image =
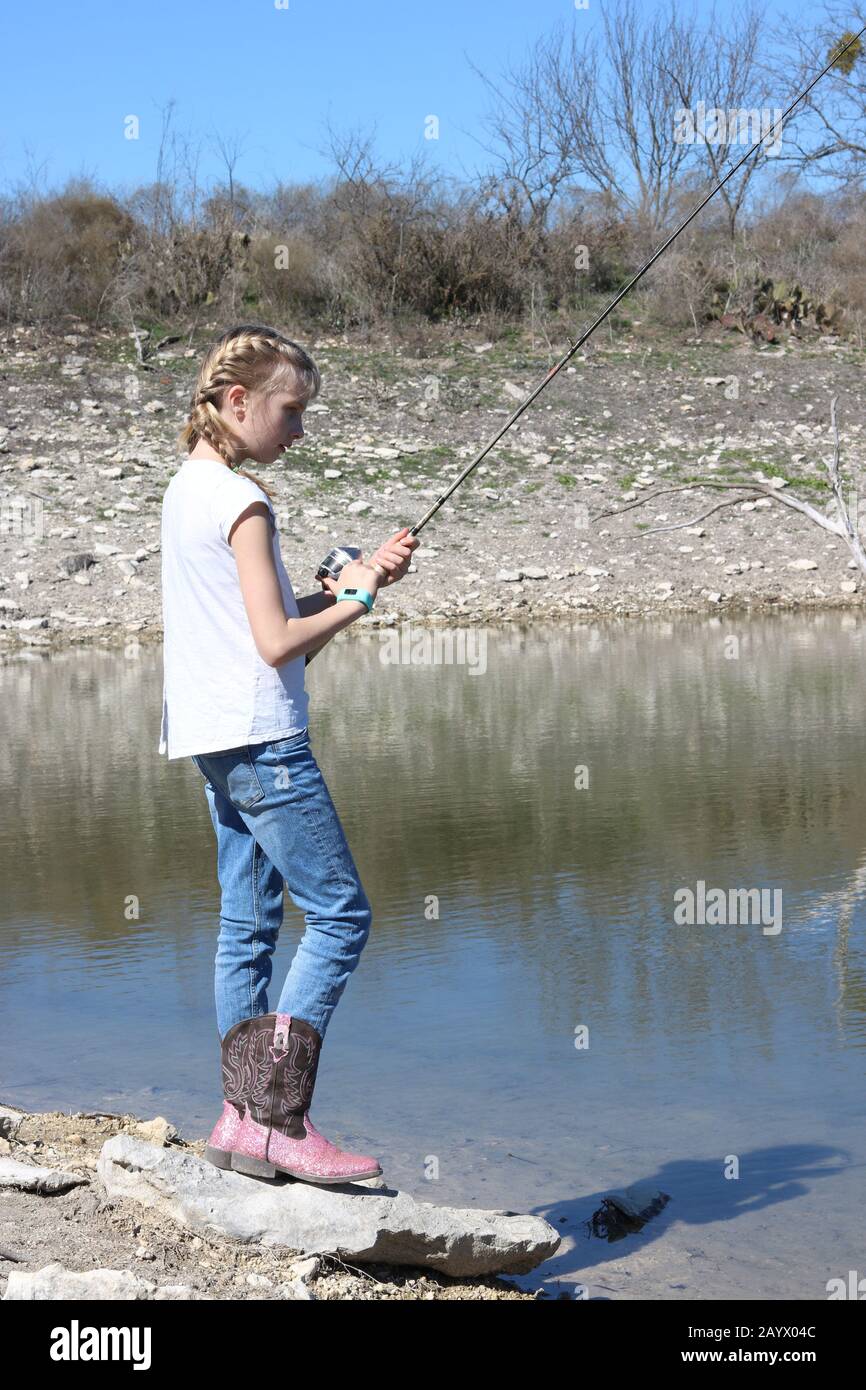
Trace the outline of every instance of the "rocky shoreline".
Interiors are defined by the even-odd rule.
[[[202,1158],[206,1140],[187,1142],[162,1116],[149,1120],[104,1112],[30,1113],[0,1104],[0,1187],[3,1191],[4,1222],[0,1248],[0,1297],[5,1301],[39,1299],[224,1300],[359,1300],[505,1299],[527,1301],[550,1296],[546,1290],[527,1291],[494,1272],[467,1275],[458,1270],[472,1259],[503,1268],[535,1268],[559,1243],[558,1233],[540,1217],[432,1206],[396,1192],[380,1178],[335,1189],[289,1180],[279,1186],[216,1170]],[[406,1252],[395,1261],[373,1258],[376,1249]],[[366,1245],[372,1253],[363,1258],[344,1252]],[[371,1190],[357,1216],[360,1188]],[[381,1210],[370,1215],[370,1199],[378,1198]],[[458,1271],[451,1275],[441,1267],[451,1261]],[[298,1249],[291,1246],[293,1230],[298,1230]],[[341,1254],[332,1248],[338,1234]]]
[[[664,345],[639,339],[636,326],[625,339],[576,358],[425,526],[410,575],[378,596],[377,609],[345,630],[352,636],[393,624],[460,627],[550,621],[861,607],[863,578],[844,542],[767,498],[740,502],[701,519],[721,494],[683,487],[696,477],[768,480],[824,508],[826,463],[833,454],[828,402],[838,394],[842,468],[855,505],[866,465],[862,425],[866,352],[829,336],[760,349],[737,333]],[[77,646],[161,642],[160,524],[162,492],[182,460],[173,450],[200,354],[212,333],[173,343],[140,365],[129,337],[80,325],[52,340],[22,325],[0,336],[0,555],[0,656]],[[323,390],[305,416],[306,440],[272,468],[257,470],[275,490],[284,561],[297,595],[315,591],[314,568],[335,542],[361,544],[368,553],[399,526],[416,524],[550,365],[552,353],[520,343],[438,342],[421,358],[399,347],[320,337],[307,341],[323,372]]]

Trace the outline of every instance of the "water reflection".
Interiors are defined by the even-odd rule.
[[[318,1124],[333,1119],[384,1158],[387,1175],[423,1197],[525,1209],[577,1190],[588,1197],[662,1171],[676,1211],[671,1169],[737,1150],[772,1152],[846,1131],[847,1154],[864,1156],[859,1104],[866,1025],[863,889],[866,882],[866,721],[862,718],[863,625],[856,615],[824,615],[539,627],[488,632],[484,671],[383,660],[384,638],[336,639],[308,671],[313,746],[337,804],[376,915],[369,944],[331,1024],[317,1092]],[[215,848],[200,777],[187,758],[169,763],[157,754],[162,653],[145,647],[15,659],[0,666],[6,755],[1,764],[3,893],[0,968],[2,1098],[35,1108],[104,1107],[167,1114],[192,1138],[209,1131],[220,1090],[211,979],[218,907]],[[754,923],[677,925],[674,895],[698,883],[782,892],[783,930],[768,936]],[[273,981],[281,981],[304,923],[289,897]],[[441,1159],[435,1194],[425,1194],[425,1155]],[[47,1019],[63,1048],[32,1045]]]

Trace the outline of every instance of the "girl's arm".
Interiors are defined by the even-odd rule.
[[[324,588],[319,591],[297,598],[298,609],[301,616],[306,616],[312,613],[320,612],[327,608],[333,607],[336,602],[336,595],[328,589]],[[331,637],[329,636],[321,645],[311,649],[305,654],[307,666],[317,653],[323,649]]]
[[[254,502],[240,514],[229,532],[228,539],[235,556],[241,590],[254,641],[259,654],[267,664],[275,667],[320,648],[339,631],[347,627],[368,610],[361,601],[330,602],[324,598],[322,610],[287,619],[272,550],[269,510],[263,502]],[[369,590],[375,594],[382,581],[379,573],[370,569]],[[319,596],[305,596],[311,601]]]
[[[336,601],[336,595],[325,589],[297,598],[299,613],[302,617],[322,611],[333,606]]]

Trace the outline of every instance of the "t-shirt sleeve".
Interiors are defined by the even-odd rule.
[[[267,495],[254,483],[249,479],[231,475],[217,490],[213,499],[213,515],[222,540],[228,544],[232,526],[239,516],[254,502],[264,502],[270,512],[272,525],[275,525],[274,509]]]

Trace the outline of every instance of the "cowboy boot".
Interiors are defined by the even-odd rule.
[[[232,1169],[232,1154],[236,1148],[246,1111],[246,1095],[254,1092],[258,1106],[266,1100],[268,1092],[267,1066],[276,1015],[271,1013],[244,1019],[230,1028],[221,1042],[221,1067],[224,1098],[222,1114],[210,1136],[204,1152],[205,1159],[223,1169]]]
[[[204,1154],[212,1163],[254,1176],[274,1177],[278,1171],[312,1182],[343,1183],[378,1176],[383,1171],[374,1157],[343,1151],[320,1134],[307,1114],[311,1103],[322,1040],[318,1032],[305,1020],[286,1014],[268,1014],[236,1024],[223,1039],[224,1110]]]

